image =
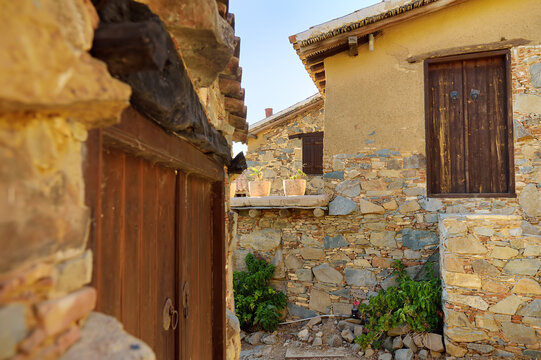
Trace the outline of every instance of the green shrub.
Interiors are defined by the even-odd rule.
[[[276,330],[280,318],[279,311],[285,308],[287,302],[287,298],[285,294],[270,287],[269,282],[274,273],[275,267],[273,264],[269,264],[262,260],[258,260],[253,254],[248,254],[245,260],[248,268],[248,272],[239,271],[234,273],[234,288],[235,310],[240,322],[241,327],[245,330],[249,330],[261,328],[266,331],[272,331]]]
[[[368,321],[365,325],[365,333],[355,338],[355,342],[360,345],[363,350],[369,345],[379,349],[384,334],[390,329],[403,324],[408,324],[414,332],[433,332],[441,326],[441,284],[439,278],[434,277],[432,263],[427,263],[428,271],[428,281],[414,281],[409,277],[404,269],[404,265],[400,260],[396,260],[393,266],[394,270],[393,274],[398,276],[399,285],[385,290],[380,290],[378,294],[370,299],[368,304],[359,304],[359,314]]]

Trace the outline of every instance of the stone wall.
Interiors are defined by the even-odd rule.
[[[257,141],[249,139],[248,145],[249,149],[246,157],[248,167],[264,167],[263,175],[265,180],[272,180],[271,195],[283,195],[283,187],[282,180],[287,179],[292,175],[294,175],[297,169],[302,169],[302,140],[297,138],[295,139],[289,139],[289,135],[314,132],[323,131],[323,120],[324,116],[323,101],[318,106],[310,109],[303,113],[296,115],[282,123],[262,132],[257,134],[258,138]],[[321,176],[312,176],[310,175],[306,177],[307,183],[306,194],[321,194],[323,183]]]
[[[0,91],[0,205],[0,243],[2,250],[0,265],[0,359],[56,359],[81,337],[81,328],[85,319],[95,306],[96,290],[89,286],[92,272],[92,252],[85,249],[89,226],[89,212],[84,200],[84,183],[82,167],[87,129],[114,124],[128,103],[130,88],[109,76],[106,65],[88,55],[98,18],[95,10],[88,1],[65,1],[61,7],[56,1],[45,0],[38,3],[29,1],[3,4],[0,20],[0,51],[5,54],[0,61],[0,78],[3,85]]]
[[[525,234],[539,235],[541,215],[541,158],[540,85],[537,80],[540,74],[541,50],[540,46],[527,46],[512,49],[513,104],[515,131],[514,150],[516,197],[496,198],[446,198],[438,199],[426,197],[426,162],[424,154],[407,152],[392,148],[376,149],[370,135],[361,141],[365,144],[363,152],[354,154],[325,154],[322,191],[330,197],[328,215],[316,219],[310,210],[293,210],[288,218],[281,218],[277,210],[264,210],[261,217],[251,218],[244,210],[239,213],[238,234],[238,247],[233,256],[235,269],[242,269],[244,256],[250,251],[278,265],[274,285],[285,291],[289,300],[289,315],[303,317],[319,313],[348,313],[353,300],[366,300],[379,289],[393,284],[390,267],[395,258],[402,260],[413,277],[423,277],[423,266],[429,260],[439,261],[439,216],[443,214],[468,214],[514,216],[506,219]],[[275,149],[275,141],[269,138],[266,148],[260,147],[257,154],[250,152],[246,158],[259,160],[254,165],[264,165],[266,161],[273,162],[280,152]],[[265,159],[263,149],[273,150]]]
[[[541,286],[539,282],[541,275],[541,236],[523,233],[521,217],[500,215],[443,215],[440,222],[443,294],[445,321],[444,335],[448,354],[459,357],[476,354],[508,357],[521,356],[539,357],[541,340]]]

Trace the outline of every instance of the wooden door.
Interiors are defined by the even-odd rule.
[[[426,103],[427,121],[426,125],[428,174],[428,189],[430,195],[481,196],[510,196],[513,192],[514,183],[512,175],[512,119],[510,110],[509,67],[508,53],[495,53],[470,55],[427,62],[426,73]]]
[[[175,137],[167,134],[160,128],[130,108],[124,114],[121,124],[107,129],[94,131],[90,134],[88,142],[88,159],[86,168],[87,202],[91,206],[93,220],[89,245],[94,251],[94,267],[93,284],[98,292],[97,310],[114,316],[122,322],[127,331],[150,345],[159,359],[222,359],[224,355],[225,288],[224,284],[225,260],[223,190],[223,168],[190,145]],[[172,306],[171,312],[166,306],[168,300]]]

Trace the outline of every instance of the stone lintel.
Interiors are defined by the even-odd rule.
[[[325,208],[328,204],[329,201],[326,195],[306,195],[302,196],[277,196],[255,197],[239,197],[231,198],[230,203],[232,209],[251,208],[266,208],[270,209],[277,208],[305,208],[309,209],[316,208]]]

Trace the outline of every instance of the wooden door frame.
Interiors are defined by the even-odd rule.
[[[86,159],[84,163],[85,193],[85,200],[91,211],[90,239],[86,246],[92,249],[94,241],[101,231],[101,217],[96,215],[96,209],[101,209],[102,203],[101,195],[103,159],[102,152],[104,148],[114,148],[145,159],[153,163],[180,170],[188,176],[197,176],[208,180],[212,189],[212,228],[213,234],[212,247],[212,315],[213,359],[225,359],[225,321],[226,311],[225,300],[226,288],[225,265],[225,227],[224,184],[225,174],[224,167],[179,137],[168,132],[129,106],[122,114],[120,123],[110,127],[89,131],[86,149]],[[175,232],[176,254],[175,262],[180,265],[179,252],[180,229],[176,228]],[[93,275],[94,280],[96,271],[101,265],[99,257],[95,257]],[[176,293],[180,301],[180,285],[176,283]],[[177,337],[177,348],[180,344],[181,338],[181,330]],[[176,278],[180,280],[179,266],[176,267]],[[180,210],[176,214],[178,223],[178,216],[182,216]],[[175,353],[180,354],[178,347]]]
[[[510,49],[502,49],[498,50],[474,52],[472,53],[452,55],[427,59],[423,63],[424,77],[425,129],[425,150],[427,163],[426,170],[426,174],[427,196],[437,198],[495,198],[499,197],[503,198],[516,197],[515,184],[514,154],[514,150],[512,94],[512,77],[511,54]],[[432,160],[429,149],[429,140],[430,108],[428,72],[428,68],[430,64],[485,58],[496,56],[503,56],[505,60],[505,78],[506,82],[505,87],[506,91],[507,117],[507,128],[509,180],[509,192],[505,193],[454,193],[448,194],[432,193],[429,187],[431,174],[428,170],[429,165]]]

